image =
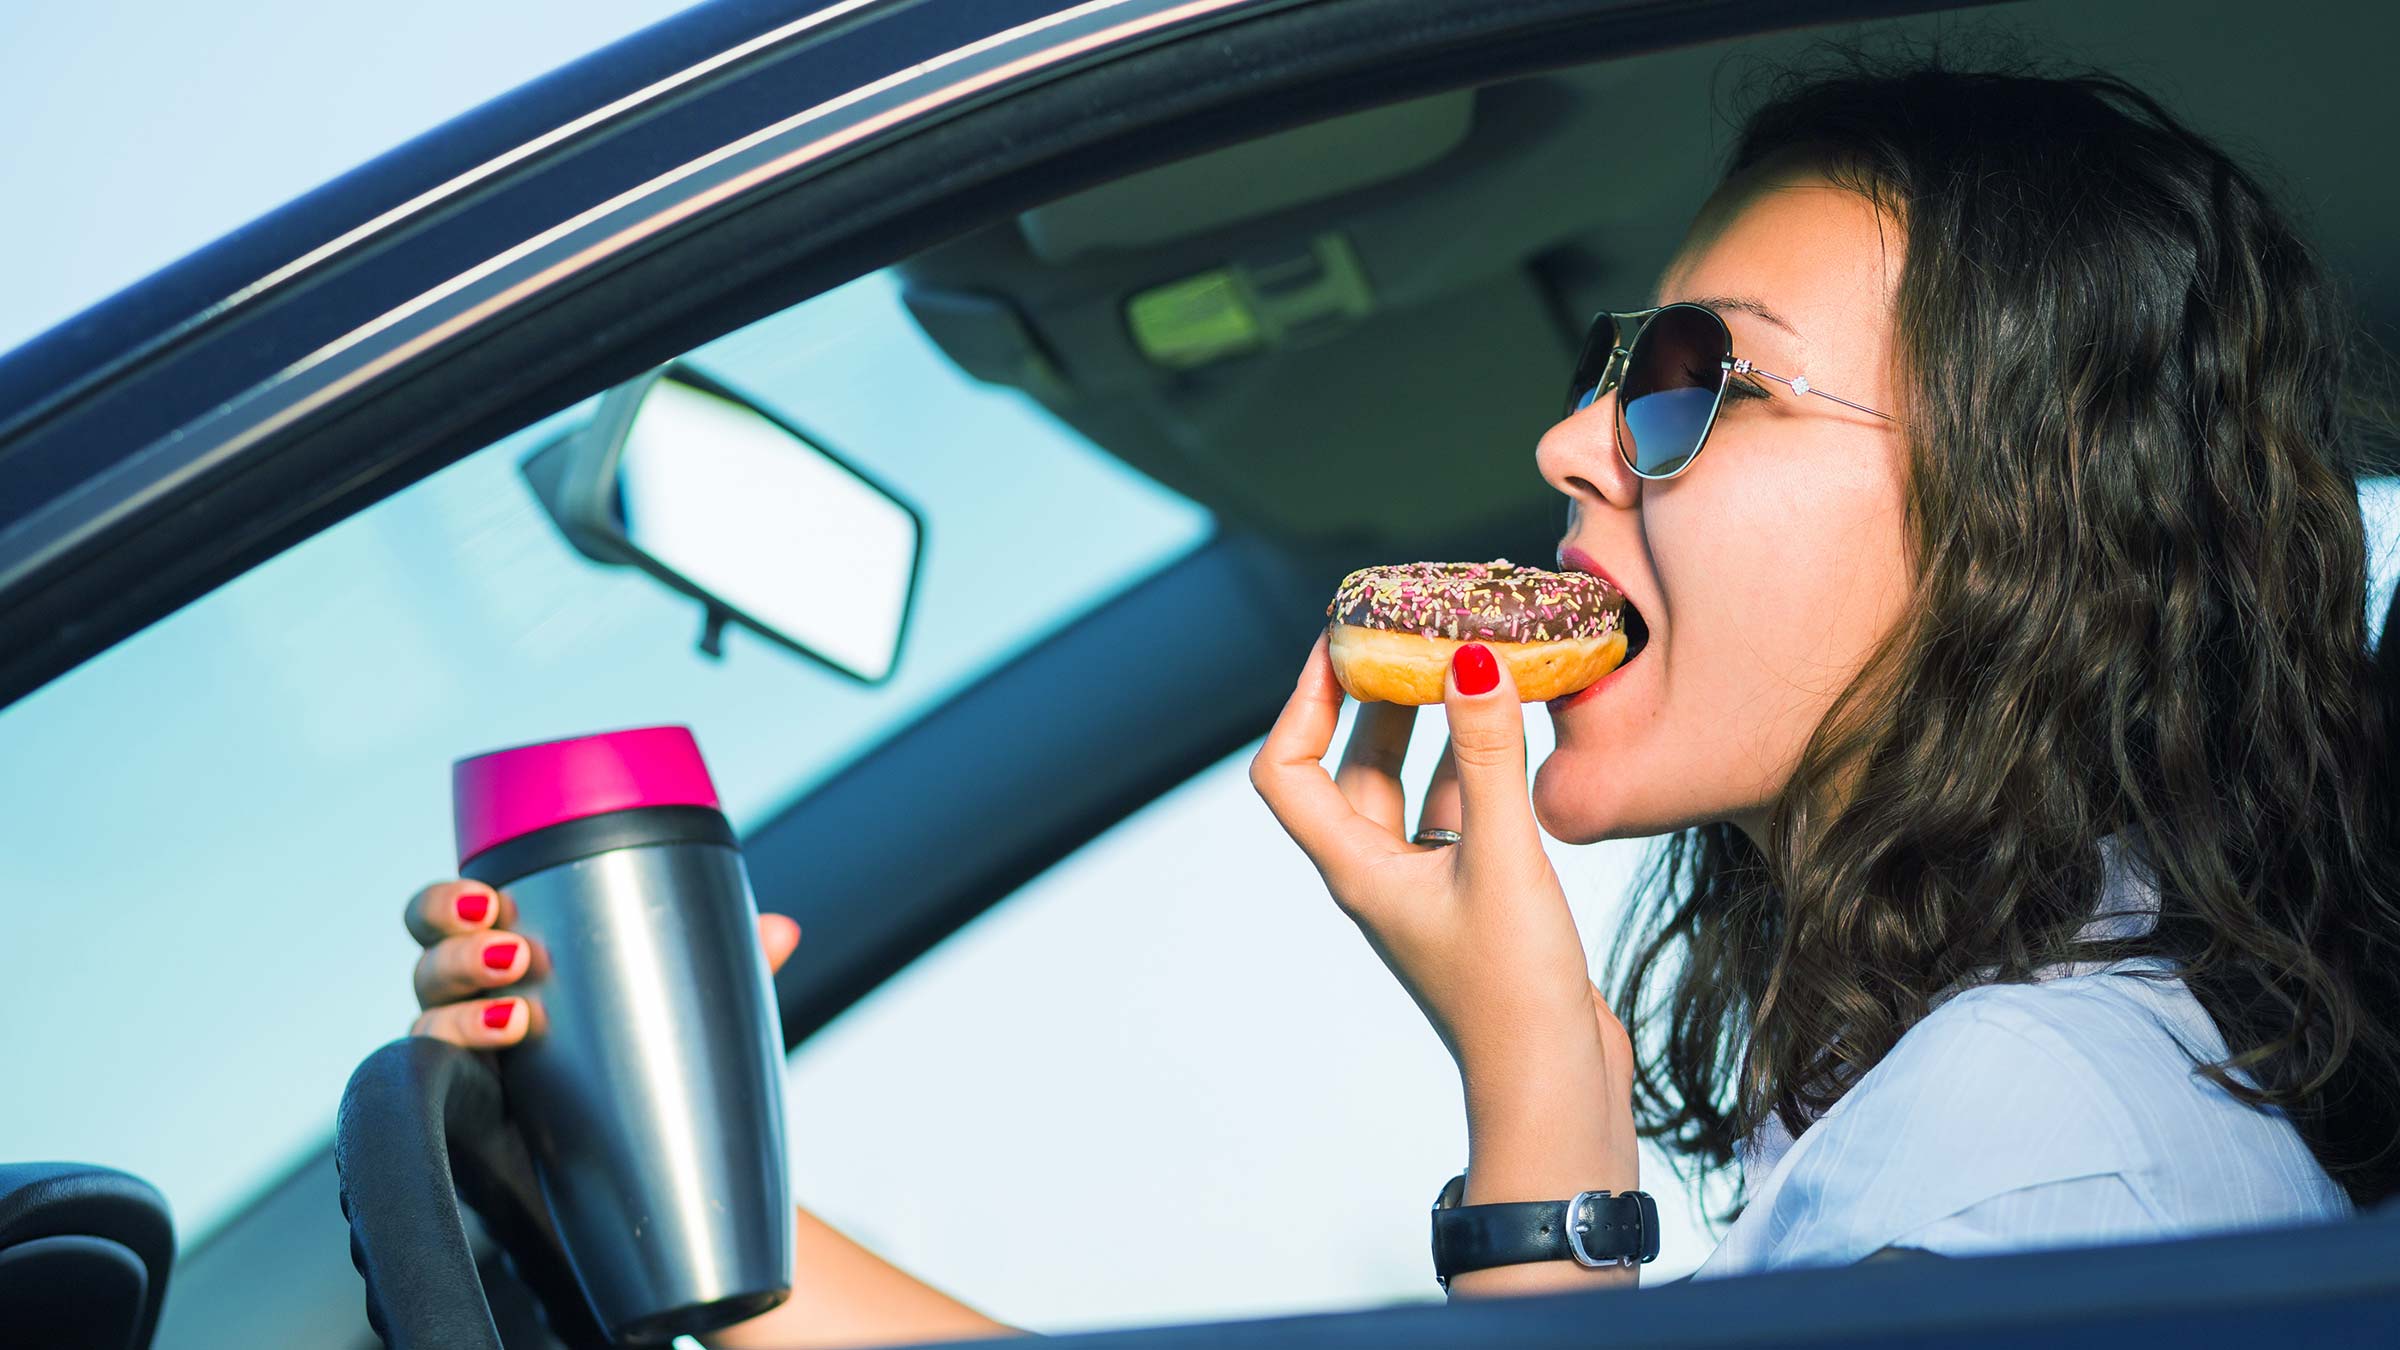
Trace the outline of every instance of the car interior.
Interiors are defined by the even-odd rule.
[[[1501,523],[1552,496],[1520,455],[1553,415],[1557,381],[1594,310],[1643,308],[1692,208],[1714,183],[1742,92],[1827,35],[1805,32],[1642,55],[1379,107],[1139,173],[996,222],[902,263],[911,311],[948,355],[976,377],[1023,389],[1112,453],[1232,521],[1280,538],[1357,539],[1379,545]],[[2382,340],[2400,314],[2400,280],[2378,243],[2392,188],[2383,176],[2355,172],[2374,157],[2364,128],[2286,93],[2300,83],[2358,87],[2320,62],[2340,59],[2316,42],[2226,44],[2217,37],[2240,9],[2184,8],[2169,26],[2138,5],[2007,5],[1863,30],[1912,32],[1969,53],[1996,33],[2055,34],[2023,42],[2029,54],[2064,52],[2158,88],[2203,129],[2229,138],[2286,185]],[[1258,316],[1255,333],[1219,345],[1144,334],[1142,307],[1209,285],[1240,293]],[[1459,473],[1461,447],[1488,447],[1505,463],[1494,473]],[[2361,41],[2387,16],[2359,12],[2342,25]]]
[[[1640,308],[1719,170],[1743,98],[1787,63],[1823,56],[1826,42],[1909,40],[2091,64],[2125,76],[2233,147],[2283,189],[2380,348],[2400,344],[2400,265],[2384,245],[2400,184],[2383,172],[2382,56],[2400,36],[2388,6],[2311,5],[2264,32],[2255,7],[2218,0],[2174,7],[2044,0],[1644,50],[1353,109],[1130,172],[957,229],[880,271],[894,310],[965,385],[1004,394],[1142,488],[1122,509],[1183,511],[1188,532],[1146,553],[1129,545],[1067,595],[851,723],[797,771],[759,772],[740,824],[759,904],[797,917],[809,938],[776,980],[788,1052],[855,1025],[885,989],[1138,814],[1239,763],[1279,707],[1336,579],[1355,566],[1417,557],[1506,557],[1548,565],[1563,507],[1531,462],[1591,313]],[[305,1083],[320,1121],[185,1248],[162,1240],[176,1196],[100,1159],[0,1167],[0,1288],[91,1291],[0,1309],[0,1326],[38,1327],[59,1344],[126,1346],[374,1345],[333,1160],[337,1079]],[[696,334],[677,355],[808,420],[809,299],[761,318]],[[545,1272],[517,1267],[470,1215],[471,1259],[507,1347],[590,1343],[587,1331],[541,1306]],[[2380,624],[2400,565],[2400,455],[2372,446],[2361,480]],[[1958,1295],[1952,1311],[2007,1325],[2007,1299],[2047,1287],[2055,1316],[2105,1306],[2105,1280],[2057,1283],[2051,1268],[2001,1260],[2002,1285]],[[1893,1299],[1921,1277],[1879,1268],[1844,1295],[1778,1275],[1774,1303],[1834,1340],[1869,1287]],[[1774,1336],[1753,1304],[1714,1314],[1699,1288],[1644,1295],[1655,1335]],[[2352,1292],[2373,1290],[2391,1250],[2320,1235],[2293,1246]],[[673,659],[703,673],[681,597],[625,576],[606,595],[678,629]],[[491,443],[497,483],[588,403]],[[387,941],[343,976],[397,986],[411,953],[386,915]],[[2239,1268],[2238,1240],[2150,1258],[2153,1271]],[[907,490],[912,442],[877,451],[853,430],[835,439]],[[470,459],[401,491],[392,501],[464,500]],[[1438,1330],[1375,1315],[1352,1329],[1377,1343],[1443,1344]],[[1490,1340],[1536,1335],[1538,1308],[1474,1310]],[[1158,654],[1140,682],[1091,680],[1129,647]],[[980,499],[964,487],[925,511],[935,541]],[[67,698],[45,694],[0,711],[0,753],[11,730]],[[1413,1295],[1360,1279],[1374,1301],[1439,1302],[1426,1264]],[[907,641],[937,644],[949,611],[928,600]],[[1414,1215],[1437,1176],[1390,1178]],[[1333,1230],[1351,1217],[1302,1205],[1285,1213]],[[828,705],[876,697],[823,675]],[[561,567],[599,568],[545,536]],[[1096,1250],[1120,1240],[1098,1223],[1080,1231]],[[108,656],[58,680],[96,680]],[[726,667],[778,656],[750,646]]]

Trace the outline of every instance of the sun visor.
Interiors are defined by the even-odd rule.
[[[1211,152],[1124,178],[1022,213],[1017,221],[1030,250],[1045,262],[1059,265],[1102,250],[1131,249],[1206,233],[1226,225],[1407,175],[1432,164],[1465,142],[1473,119],[1474,90],[1462,90],[1331,119]]]

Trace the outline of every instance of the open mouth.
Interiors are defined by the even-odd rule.
[[[1610,671],[1592,683],[1574,692],[1549,700],[1550,709],[1555,713],[1571,708],[1596,696],[1645,650],[1650,636],[1648,624],[1628,598],[1622,603],[1620,623],[1627,640],[1624,654]]]
[[[1626,652],[1619,665],[1628,664],[1639,655],[1649,641],[1649,631],[1646,621],[1628,599],[1622,607],[1622,625],[1627,637]]]

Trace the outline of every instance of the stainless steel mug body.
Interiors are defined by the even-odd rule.
[[[541,1011],[524,1041],[497,1054],[507,1112],[522,1133],[567,1257],[599,1323],[617,1344],[651,1344],[724,1327],[775,1306],[790,1295],[794,1216],[786,1176],[781,1023],[758,934],[756,906],[735,837],[687,728],[654,726],[517,747],[460,760],[453,770],[461,874],[506,892],[531,955],[526,977],[514,988]]]
[[[780,1024],[757,934],[755,906],[737,850],[705,842],[620,848],[545,869],[504,884],[536,956],[522,991],[540,1002],[548,1026],[499,1057],[509,1111],[519,1123],[578,1278],[611,1338],[637,1344],[727,1325],[783,1301],[791,1281],[793,1216],[786,1173]]]

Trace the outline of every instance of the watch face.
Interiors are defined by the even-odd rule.
[[[1463,1199],[1463,1191],[1466,1173],[1462,1172],[1445,1183],[1434,1202],[1434,1208],[1438,1210],[1458,1207]]]

